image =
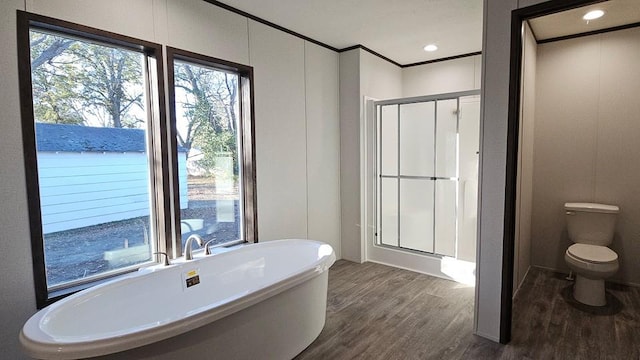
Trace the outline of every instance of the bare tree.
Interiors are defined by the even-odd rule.
[[[226,111],[227,109],[228,128],[235,132],[236,120],[235,105],[237,100],[238,86],[238,76],[230,76],[226,73],[224,73],[224,78],[228,96],[227,106],[225,106]]]
[[[120,49],[90,44],[72,50],[74,54],[80,60],[83,70],[79,78],[83,85],[81,96],[85,104],[91,109],[105,110],[110,118],[112,127],[134,127],[143,120],[128,114],[132,107],[137,106],[142,109],[142,101],[144,90],[142,80],[142,55],[128,51]]]
[[[181,103],[188,121],[187,130],[184,135],[179,135],[180,145],[187,148],[191,147],[196,136],[205,127],[209,127],[214,133],[221,133],[227,131],[236,132],[236,124],[235,103],[237,96],[237,76],[207,68],[181,63],[177,63],[175,69],[175,86],[185,91],[186,97]]]
[[[199,161],[201,166],[209,168],[215,165],[216,154],[220,152],[228,152],[232,154],[235,166],[237,163],[237,145],[236,141],[237,125],[236,105],[238,93],[238,76],[229,73],[205,67],[183,63],[177,63],[175,67],[175,86],[183,91],[184,98],[178,103],[184,111],[185,121],[182,125],[178,135],[178,143],[187,150],[197,145],[205,157]]]
[[[67,39],[58,37],[53,37],[46,34],[32,32],[31,43],[30,41],[32,58],[31,65],[32,72],[37,69],[46,62],[47,62],[60,55],[72,45],[75,41],[71,39]]]
[[[86,42],[52,34],[31,30],[31,62],[34,93],[34,107],[37,120],[58,123],[91,124],[99,123],[104,126],[117,127],[138,127],[144,120],[136,116],[133,108],[144,109],[142,102],[144,92],[141,54],[127,50]]]

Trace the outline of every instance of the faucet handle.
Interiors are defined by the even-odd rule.
[[[205,245],[204,244],[205,251],[205,255],[212,255],[211,250],[209,245],[216,239],[212,239],[208,241],[207,241]]]
[[[160,255],[164,255],[164,266],[168,266],[171,265],[169,259],[168,254],[165,252],[155,252],[152,254]]]

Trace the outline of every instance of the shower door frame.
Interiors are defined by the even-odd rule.
[[[456,177],[404,176],[400,174],[400,118],[399,114],[401,105],[430,102],[434,102],[434,112],[436,116],[434,120],[434,164],[436,158],[437,112],[437,101],[457,100],[457,118],[456,131],[459,132],[460,110],[460,98],[470,96],[481,96],[481,90],[473,90],[404,98],[373,101],[374,117],[373,170],[375,178],[373,182],[373,191],[374,227],[373,246],[391,249],[440,258],[447,256],[435,252],[435,193],[436,189],[434,183],[434,199],[433,243],[433,252],[424,251],[400,246],[400,179],[449,180],[456,180],[459,176],[459,169],[456,169]],[[385,176],[380,173],[381,154],[378,150],[381,146],[381,131],[382,123],[380,107],[397,104],[398,108],[398,160],[398,174],[394,176]],[[381,213],[380,204],[382,196],[380,181],[384,178],[394,178],[398,179],[397,219],[398,223],[398,246],[383,244],[381,239],[382,233]],[[456,223],[455,256],[457,259],[458,227],[457,213],[458,209],[458,200],[456,195]],[[456,158],[459,162],[459,144],[456,142]],[[434,165],[434,175],[436,170]]]

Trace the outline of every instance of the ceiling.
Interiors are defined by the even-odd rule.
[[[322,0],[309,1],[293,0],[218,0],[220,2],[338,49],[345,48],[356,45],[362,45],[402,65],[482,51],[482,0]],[[435,44],[440,48],[434,52],[426,52],[422,49],[428,44]]]
[[[411,64],[482,51],[482,0],[305,0],[217,0],[222,3],[337,49],[342,49],[357,45],[362,45],[402,65]],[[531,19],[529,23],[538,41],[615,27],[640,22],[640,0],[610,0],[579,8]],[[587,22],[581,19],[586,12],[595,9],[605,10],[605,17]],[[428,44],[436,44],[439,49],[434,52],[426,52],[422,49]]]
[[[570,35],[611,28],[640,22],[640,0],[611,0],[579,8],[540,17],[529,20],[529,23],[538,41],[556,38]],[[588,22],[582,19],[582,16],[589,11],[597,9],[604,10],[606,14],[602,17]]]

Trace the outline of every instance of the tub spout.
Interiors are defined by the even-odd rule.
[[[191,260],[193,259],[192,250],[192,241],[196,241],[199,247],[202,247],[204,245],[204,241],[199,235],[195,234],[193,234],[188,237],[185,244],[185,260]]]

